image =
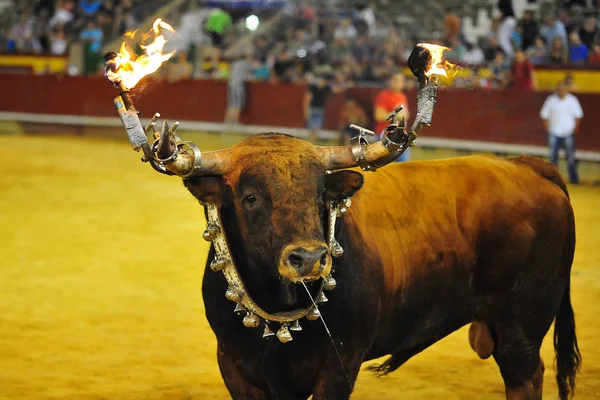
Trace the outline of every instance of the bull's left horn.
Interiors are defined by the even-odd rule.
[[[219,176],[224,174],[229,167],[230,149],[206,152],[202,153],[198,147],[194,143],[187,141],[181,141],[178,136],[173,134],[173,129],[170,130],[167,122],[165,121],[158,141],[153,151],[157,161],[163,165],[165,169],[184,178],[188,178],[192,176]]]

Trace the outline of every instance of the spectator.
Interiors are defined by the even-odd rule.
[[[467,42],[466,45],[466,51],[461,55],[460,61],[467,64],[476,65],[483,64],[485,61],[485,56],[483,50],[473,43]]]
[[[137,28],[137,20],[133,14],[131,4],[123,0],[115,9],[114,27],[113,36],[117,36],[122,35],[126,32],[132,31]]]
[[[368,4],[367,2],[357,4],[358,16],[359,20],[363,22],[367,27],[368,32],[368,36],[374,36],[376,29],[376,19],[375,14],[372,8]]]
[[[225,123],[235,124],[239,123],[240,114],[246,103],[246,83],[250,75],[251,70],[250,59],[251,59],[249,55],[241,55],[233,61],[230,67],[230,73],[228,83],[228,103],[225,118]]]
[[[80,34],[80,39],[85,42],[89,42],[89,48],[92,53],[96,53],[100,52],[102,46],[103,38],[103,32],[96,24],[93,20],[89,20],[86,27]]]
[[[581,64],[586,62],[588,58],[588,50],[586,46],[581,41],[579,35],[576,31],[572,31],[570,38],[569,59],[570,63],[577,63]]]
[[[563,64],[567,63],[568,59],[568,52],[565,44],[562,37],[556,36],[551,44],[549,62],[555,64]]]
[[[334,39],[354,39],[357,35],[357,30],[352,24],[351,20],[348,18],[343,18],[340,22],[334,33]]]
[[[363,127],[367,127],[368,120],[364,109],[358,104],[354,98],[349,96],[346,99],[344,104],[340,110],[338,118],[338,132],[340,133],[339,140],[339,145],[344,145],[355,133],[349,126],[353,124]]]
[[[56,7],[55,12],[49,22],[49,27],[52,28],[57,25],[65,26],[71,22],[74,18],[72,11],[74,7],[73,1],[59,0]]]
[[[256,81],[260,81],[267,82],[270,78],[270,71],[266,61],[266,56],[263,56],[258,59],[255,59],[252,63],[252,80]]]
[[[53,55],[62,55],[66,54],[68,47],[68,43],[66,39],[64,30],[62,26],[59,25],[55,27],[53,32],[50,36],[50,53]]]
[[[517,23],[512,6],[511,1],[500,0],[499,7],[502,14],[498,27],[497,36],[498,44],[507,57],[511,58],[514,52],[514,50],[511,42]]]
[[[277,57],[275,62],[273,66],[273,78],[277,81],[287,83],[291,81],[289,74],[289,72],[293,66],[294,62],[288,50],[284,48]]]
[[[511,75],[511,82],[514,87],[519,89],[526,90],[533,90],[533,67],[532,63],[528,60],[524,51],[520,49],[515,52],[515,57],[510,71]]]
[[[533,45],[527,48],[527,55],[529,59],[534,65],[541,64],[545,64],[549,62],[548,48],[542,36],[537,36]]]
[[[583,27],[579,30],[579,34],[582,42],[588,49],[591,49],[598,36],[598,29],[596,23],[596,19],[594,15],[588,16],[585,20]]]
[[[594,64],[600,64],[600,44],[596,43],[592,46],[592,50],[589,59],[589,63]]]
[[[9,33],[9,38],[7,47],[9,51],[30,52],[33,48],[33,20],[28,12],[23,12],[20,16],[18,22],[13,25]]]
[[[495,36],[489,38],[489,42],[488,45],[484,51],[485,59],[486,61],[490,62],[494,60],[498,51],[502,51]]]
[[[538,24],[534,17],[534,12],[531,10],[526,10],[520,23],[522,32],[522,44],[521,49],[526,50],[535,44],[535,41],[538,35]]]
[[[193,76],[193,68],[191,64],[188,59],[188,53],[185,51],[179,51],[176,56],[175,62],[172,62],[168,64],[167,80],[172,81],[177,81],[189,79]]]
[[[540,33],[544,38],[546,43],[553,45],[555,37],[561,39],[566,47],[567,41],[567,35],[565,27],[563,23],[552,16],[547,17],[544,24],[540,29]]]
[[[572,20],[571,16],[567,8],[561,8],[558,13],[558,20],[562,23],[565,28],[566,35],[570,35],[573,30],[574,30],[575,26],[575,25]]]
[[[304,100],[304,107],[305,121],[310,132],[309,135],[309,140],[314,143],[315,143],[318,137],[318,132],[323,129],[325,114],[325,109],[329,96],[333,93],[340,93],[346,89],[346,86],[331,86],[323,75],[319,75],[308,87]]]
[[[80,10],[84,17],[88,18],[92,16],[97,13],[100,9],[102,5],[101,1],[99,0],[80,0],[79,5]]]
[[[223,40],[226,30],[232,26],[232,22],[230,14],[224,10],[220,9],[215,9],[209,14],[205,29],[209,34],[211,38],[213,46],[220,49],[223,45]]]
[[[568,92],[568,88],[562,80],[557,86],[556,93],[549,96],[546,100],[541,110],[540,114],[547,132],[550,152],[550,160],[553,164],[558,165],[558,155],[560,147],[564,148],[567,158],[569,178],[572,184],[578,184],[579,182],[575,156],[575,134],[578,132],[583,112],[580,104],[576,97]]]
[[[491,88],[498,89],[504,88],[506,86],[507,76],[509,69],[508,64],[502,51],[498,50],[489,68],[491,73],[490,81],[489,83]]]
[[[461,20],[451,8],[447,8],[445,12],[445,18],[444,22],[446,37],[446,43],[448,44],[460,40],[461,32]]]
[[[403,91],[405,86],[405,76],[401,73],[396,73],[388,80],[388,88],[378,93],[374,103],[374,119],[376,123],[376,127],[375,130],[376,134],[385,134],[384,131],[389,124],[385,119],[386,116],[395,109],[398,105],[402,104],[403,108],[399,114],[398,119],[403,118],[407,122],[410,117],[407,98]],[[408,149],[395,161],[408,161],[410,158],[410,149]]]
[[[574,78],[573,73],[569,71],[565,73],[564,81],[566,86],[567,86],[568,91],[572,93],[578,91],[577,84],[576,86]]]

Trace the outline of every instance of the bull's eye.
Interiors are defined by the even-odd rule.
[[[255,207],[257,203],[257,199],[256,196],[252,195],[248,195],[243,198],[243,203],[244,205],[247,209],[251,209]]]

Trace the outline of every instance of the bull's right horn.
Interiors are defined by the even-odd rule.
[[[226,149],[215,151],[211,151],[202,153],[196,144],[188,141],[180,141],[178,137],[174,135],[169,131],[168,124],[165,123],[160,137],[156,146],[153,150],[157,161],[163,165],[165,169],[185,179],[194,176],[221,176],[228,170],[230,161],[230,149]]]

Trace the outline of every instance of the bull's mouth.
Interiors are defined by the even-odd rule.
[[[323,280],[319,277],[309,277],[302,280],[295,282],[284,278],[280,281],[278,291],[278,301],[284,309],[280,311],[289,311],[297,309],[302,309],[311,307],[319,296],[323,288]]]

